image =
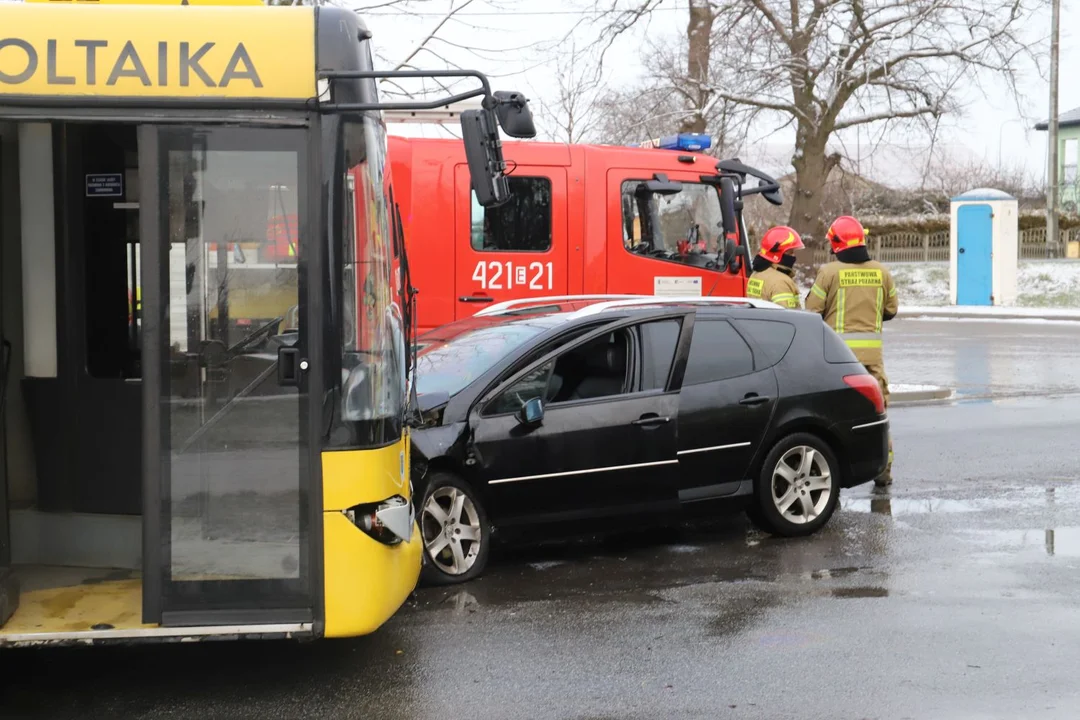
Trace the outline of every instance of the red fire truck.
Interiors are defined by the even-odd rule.
[[[573,294],[744,295],[750,255],[742,212],[743,198],[754,193],[777,205],[782,202],[779,186],[772,178],[735,160],[720,161],[699,152],[709,147],[707,135],[680,134],[633,147],[526,142],[503,142],[512,198],[499,207],[481,208],[471,191],[468,167],[459,141],[390,137],[389,154],[417,298],[418,325],[421,332],[473,314],[489,304],[514,299]]]

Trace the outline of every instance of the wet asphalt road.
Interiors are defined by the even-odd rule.
[[[295,718],[1076,718],[1080,710],[1080,469],[1080,396],[1061,394],[1080,388],[1080,372],[1067,366],[1080,326],[1002,329],[974,323],[897,321],[890,336],[889,372],[894,381],[953,384],[970,389],[964,402],[893,409],[896,486],[886,495],[861,487],[843,495],[843,508],[823,531],[808,540],[777,540],[757,534],[739,516],[706,528],[506,552],[481,580],[455,589],[426,589],[375,636],[345,642],[221,644],[12,652],[0,657],[0,717]],[[1014,397],[1025,389],[1041,388],[1039,361],[1059,370],[1040,397]],[[949,327],[950,337],[924,337]]]

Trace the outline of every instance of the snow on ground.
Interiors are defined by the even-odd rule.
[[[915,384],[889,383],[890,392],[897,393],[930,392],[943,390],[942,386],[933,385]]]
[[[1018,290],[1017,307],[1009,314],[1020,315],[1022,308],[1050,308],[1061,309],[1067,314],[1080,312],[1080,260],[1033,260],[1020,262],[1017,283]],[[942,262],[919,263],[888,263],[898,290],[901,307],[906,311],[913,308],[936,307],[949,305],[949,264]],[[965,311],[985,311],[991,317],[1005,308],[981,308],[967,307]],[[1049,313],[1042,311],[1037,315],[1047,317],[1063,313]],[[808,285],[803,289],[803,298],[809,290]]]

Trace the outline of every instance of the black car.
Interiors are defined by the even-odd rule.
[[[742,503],[757,526],[782,536],[809,535],[825,525],[837,506],[840,489],[871,481],[886,469],[888,421],[880,388],[840,338],[814,314],[780,309],[770,303],[736,299],[678,300],[641,298],[597,303],[571,311],[541,307],[496,309],[446,326],[421,337],[416,381],[421,417],[412,433],[412,473],[425,547],[425,580],[436,583],[463,582],[483,572],[494,529],[503,534],[526,528],[583,525],[595,530],[610,522],[666,521],[688,511],[715,514],[722,503]]]

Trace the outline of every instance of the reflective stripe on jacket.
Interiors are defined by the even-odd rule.
[[[791,276],[774,267],[771,267],[759,272],[754,272],[748,280],[747,289],[747,297],[758,298],[773,302],[783,307],[796,309],[800,307],[798,288]]]
[[[882,324],[886,316],[892,318],[898,310],[898,295],[890,271],[880,263],[871,260],[863,263],[830,262],[821,268],[806,301],[806,309],[821,314],[825,322],[839,334],[861,362],[882,362]]]

